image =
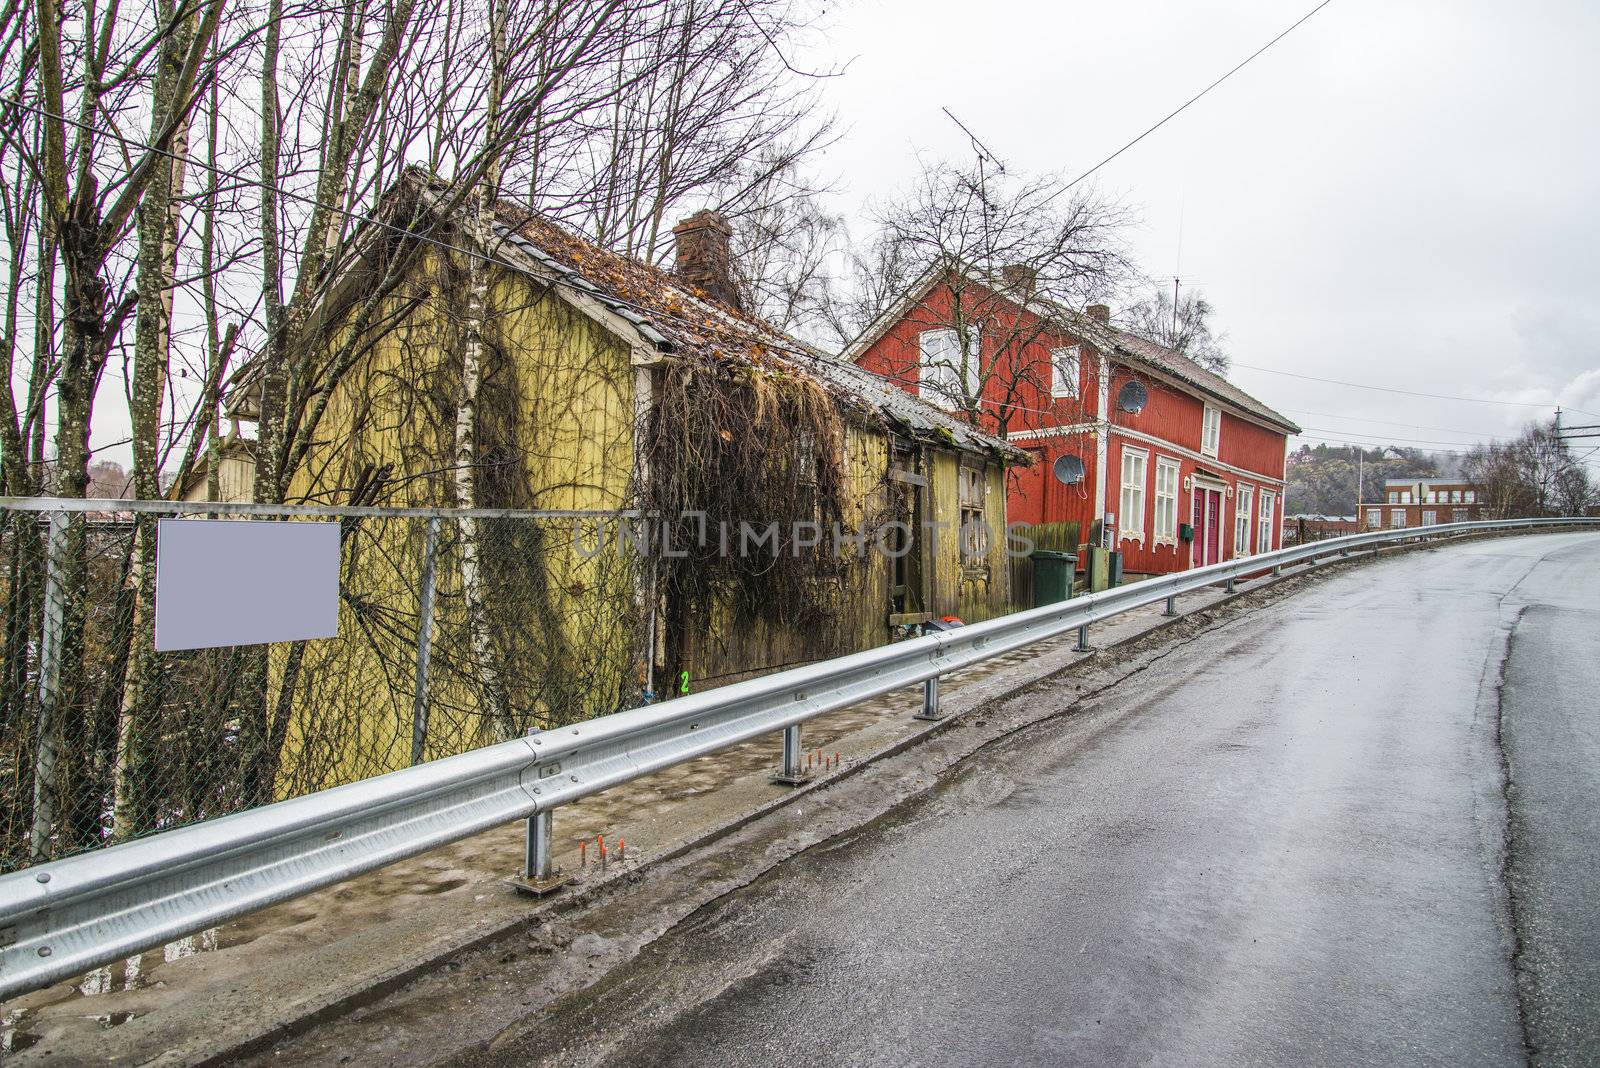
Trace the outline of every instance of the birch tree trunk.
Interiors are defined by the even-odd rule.
[[[173,293],[177,270],[178,237],[191,113],[188,102],[178,99],[182,64],[189,51],[198,21],[191,15],[163,40],[152,102],[152,138],[176,116],[180,123],[171,140],[170,155],[157,158],[149,187],[137,210],[139,237],[134,369],[131,407],[134,498],[149,500],[160,499],[161,427],[169,366]],[[131,644],[125,670],[113,770],[113,839],[123,841],[154,823],[145,750],[159,714],[160,663],[153,646],[155,551],[155,516],[141,515],[137,522],[129,583],[134,592],[133,617],[128,631]],[[163,22],[175,15],[173,0],[164,0],[157,7]]]
[[[477,470],[477,430],[479,397],[482,383],[485,347],[484,343],[490,270],[485,258],[492,246],[494,210],[500,168],[496,160],[489,159],[468,213],[472,249],[482,254],[469,257],[461,380],[454,434],[454,482],[458,508],[479,508]],[[488,627],[485,583],[482,572],[481,533],[478,519],[463,517],[460,521],[459,566],[468,615],[469,638],[489,721],[501,738],[509,732],[502,686]],[[489,11],[491,26],[491,71],[485,128],[485,152],[495,152],[503,74],[503,11],[500,4],[491,0]]]

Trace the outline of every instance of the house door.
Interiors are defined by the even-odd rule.
[[[924,544],[920,535],[928,508],[926,498],[928,482],[919,453],[909,448],[895,448],[889,482],[891,510],[894,522],[888,527],[887,548],[891,558],[891,624],[920,622],[926,618],[929,603],[928,570],[924,565]]]
[[[1192,506],[1192,524],[1194,528],[1194,539],[1191,550],[1191,566],[1199,567],[1219,562],[1221,558],[1221,538],[1222,494],[1220,490],[1197,486],[1193,491]]]

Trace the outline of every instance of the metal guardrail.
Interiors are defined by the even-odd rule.
[[[799,778],[799,725],[809,718],[923,682],[925,718],[939,718],[938,677],[1075,629],[1084,648],[1089,624],[1164,599],[1171,615],[1178,595],[1352,550],[1463,533],[1578,526],[1600,530],[1600,518],[1471,522],[1360,533],[1182,572],[580,723],[0,876],[0,998],[15,995],[510,821],[528,819],[527,879],[534,887],[551,879],[550,816],[555,808],[644,775],[783,729],[785,772]]]

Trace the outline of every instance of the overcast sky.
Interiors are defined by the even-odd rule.
[[[1155,276],[1191,278],[1217,308],[1239,384],[1308,428],[1305,440],[1347,439],[1445,449],[1509,431],[1562,403],[1569,423],[1600,423],[1600,180],[1600,3],[1448,0],[1333,0],[1327,7],[1181,115],[1097,173],[1100,188],[1138,209],[1143,224],[1131,237],[1142,268]],[[829,11],[827,43],[805,62],[850,61],[847,73],[823,87],[845,130],[824,168],[839,182],[838,208],[858,218],[863,202],[911,180],[922,157],[971,160],[968,139],[939,110],[949,106],[1012,171],[1059,171],[1075,178],[1315,7],[1316,0],[999,0],[844,0]],[[1417,398],[1311,382],[1252,367],[1422,392],[1545,403],[1545,409]]]

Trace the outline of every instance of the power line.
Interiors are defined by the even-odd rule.
[[[1408,446],[1398,446],[1393,442],[1382,442],[1329,436],[1319,433],[1314,436],[1318,442],[1357,446],[1373,449],[1404,447]],[[1456,455],[1466,455],[1474,450],[1469,449],[1453,448],[1425,448],[1417,447],[1418,452],[1440,453]]]
[[[1539,408],[1553,408],[1555,403],[1526,402],[1454,395],[1443,395],[1392,387],[1381,386],[1324,378],[1258,366],[1232,362],[1233,367],[1323,383],[1417,397],[1463,402]],[[1575,408],[1567,410],[1587,415],[1594,415]]]
[[[1159,121],[1066,185],[1062,191],[1072,188],[1154,132],[1210,92],[1329,4],[1332,0],[1323,0],[1319,4],[1252,54]]]
[[[1434,439],[1421,439],[1410,437],[1370,433],[1363,436],[1399,442],[1412,442],[1422,444],[1431,444],[1472,447],[1480,443],[1456,441],[1442,441]],[[1302,432],[1323,433],[1349,433],[1352,431],[1324,428],[1304,427]]]
[[[1498,436],[1494,433],[1475,431],[1464,431],[1457,428],[1445,428],[1358,416],[1343,414],[1317,412],[1282,406],[1282,411],[1322,418],[1327,418],[1417,429],[1446,432],[1482,438],[1492,438]]]

